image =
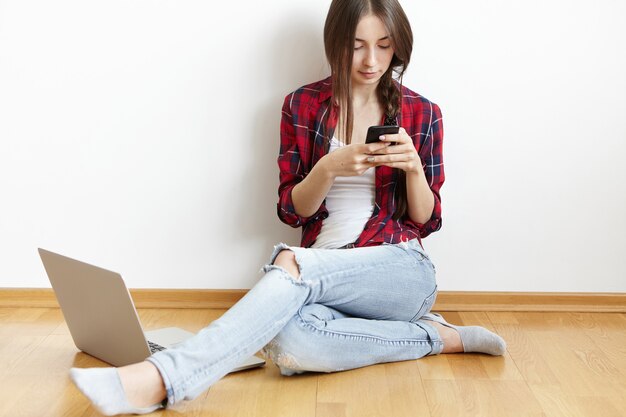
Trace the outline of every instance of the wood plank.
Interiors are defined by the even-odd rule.
[[[288,417],[292,416],[315,417],[315,410],[317,383],[317,376],[313,374],[308,374],[285,377],[281,376],[277,367],[269,360],[265,367],[228,375],[212,386],[204,402],[207,415],[214,415],[224,417],[261,417],[265,416]]]
[[[424,388],[418,364],[419,360],[412,361],[390,363],[384,364],[385,376],[385,384],[388,389],[391,406],[388,413],[393,416],[430,416]]]
[[[541,406],[530,389],[524,381],[496,381],[472,379],[464,379],[452,381],[443,381],[439,380],[425,381],[424,385],[432,417],[490,416],[495,417],[535,417],[544,416]]]
[[[509,352],[547,415],[588,416],[602,410],[602,415],[624,415],[626,411],[626,374],[619,360],[624,344],[623,334],[624,328],[620,328],[621,320],[618,315],[610,314],[554,313],[544,314],[542,318],[535,313],[516,313],[520,325],[497,325],[499,332],[515,339],[510,346]],[[604,318],[613,321],[614,328],[603,323]],[[606,346],[615,353],[607,356]],[[598,408],[593,409],[589,404],[595,404]]]
[[[601,415],[603,417],[621,417],[625,416],[623,407],[621,410],[617,408],[603,397],[599,398],[592,395],[585,396],[575,395],[558,385],[546,385],[530,384],[531,390],[545,411],[546,415],[553,417],[581,417]]]
[[[598,347],[593,336],[588,334],[588,331],[579,328],[571,330],[556,331],[542,336],[549,345],[539,353],[549,359],[548,365],[559,380],[560,386],[575,395],[585,397],[590,395],[625,399],[626,395],[623,384],[626,383],[626,370],[618,368]]]
[[[590,319],[597,323],[597,326],[591,329],[586,332],[592,339],[594,343],[606,358],[618,369],[626,374],[626,316],[619,314],[599,314],[589,314]]]
[[[557,384],[558,380],[549,367],[546,360],[538,353],[542,348],[540,339],[538,340],[530,333],[526,331],[522,325],[517,324],[500,324],[495,326],[498,334],[507,341],[507,353],[514,363],[525,381],[532,382],[550,384]]]
[[[326,374],[319,374],[317,398],[318,404],[322,404],[317,413],[317,417],[333,417],[337,416],[354,417],[374,417],[391,415],[397,417],[430,416],[416,360],[388,364],[380,364],[352,370]]]
[[[419,372],[423,381],[428,380],[454,380],[455,376],[449,359],[453,358],[453,355],[435,355],[433,356],[427,356],[416,361]]]

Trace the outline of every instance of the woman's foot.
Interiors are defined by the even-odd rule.
[[[166,393],[162,378],[154,365],[149,362],[143,362],[119,368],[97,368],[83,369],[71,368],[70,377],[79,389],[92,403],[99,412],[105,415],[128,414],[146,414],[163,407],[162,402],[166,397]]]
[[[504,354],[506,350],[506,342],[498,335],[480,326],[459,326],[453,325],[445,321],[441,315],[436,313],[428,313],[420,319],[427,320],[438,330],[443,342],[444,346],[442,353],[475,352],[499,356]]]
[[[441,353],[464,353],[463,346],[459,333],[455,330],[451,328],[444,326],[439,323],[434,321],[430,321],[431,325],[436,328],[443,343],[443,349]]]
[[[166,398],[166,390],[161,376],[155,365],[147,361],[138,363],[118,368],[117,368],[119,376],[123,386],[126,397],[131,405],[138,407],[148,407],[155,404],[160,403]]]

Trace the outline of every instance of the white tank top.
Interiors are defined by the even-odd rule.
[[[370,168],[363,174],[359,176],[337,177],[326,197],[326,207],[329,214],[327,218],[323,220],[321,231],[312,247],[317,248],[339,248],[355,241],[363,231],[365,225],[370,218],[374,210],[375,200],[375,168]],[[337,138],[333,137],[330,144],[329,154],[343,145]]]

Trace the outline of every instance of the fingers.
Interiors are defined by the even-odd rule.
[[[385,166],[391,168],[396,168],[402,170],[406,172],[418,172],[422,167],[421,161],[414,159],[405,161],[401,160],[395,161],[387,161],[385,162],[381,161],[377,161],[371,162],[371,165],[375,167],[381,166]],[[377,159],[380,157],[374,157]]]
[[[378,142],[369,144],[365,144],[359,145],[360,147],[359,151],[360,153],[369,154],[373,154],[381,152],[384,149],[390,146],[392,144],[384,142],[380,141],[382,142]]]
[[[410,153],[415,152],[415,147],[411,139],[404,129],[400,127],[400,132],[397,134],[390,134],[381,136],[381,142],[391,145],[376,152],[371,152],[378,154],[391,154]]]
[[[406,170],[412,169],[414,165],[419,165],[418,161],[419,157],[412,140],[403,127],[397,134],[387,134],[380,137],[381,141],[373,144],[364,144],[359,150],[365,154],[363,163],[373,166],[379,166],[383,165],[395,168]]]
[[[364,147],[359,151],[364,154],[377,155],[397,154],[413,152],[414,148],[413,144],[399,144],[388,142],[377,142],[379,143],[373,144],[361,145]]]
[[[397,144],[405,144],[409,143],[412,144],[412,140],[406,132],[404,128],[400,127],[398,134],[388,134],[380,136],[381,141],[386,142],[391,142]]]
[[[367,162],[371,164],[378,165],[389,165],[390,163],[403,162],[411,162],[417,159],[415,153],[398,153],[400,154],[378,155],[371,155],[367,158]]]
[[[361,144],[355,144],[343,147],[327,155],[331,162],[334,175],[339,176],[350,176],[361,175],[368,169],[375,166],[367,160],[369,155],[364,151],[371,148],[369,145]],[[388,144],[373,144],[372,149],[379,149],[382,147],[388,146]]]

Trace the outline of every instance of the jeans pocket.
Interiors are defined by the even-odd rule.
[[[437,286],[435,285],[433,292],[425,298],[420,308],[417,313],[409,322],[413,322],[419,319],[426,314],[430,312],[435,302],[437,295]]]

